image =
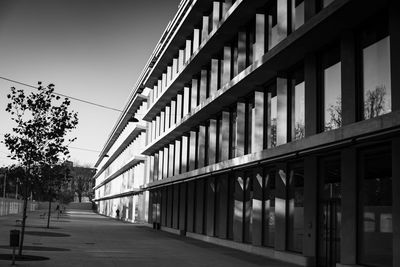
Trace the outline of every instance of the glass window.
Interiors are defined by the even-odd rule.
[[[322,59],[322,63],[323,97],[324,127],[325,131],[336,129],[342,126],[341,84],[341,71],[340,52],[338,47],[324,54]]]
[[[252,152],[251,150],[252,144],[252,139],[253,115],[255,111],[254,102],[254,95],[252,95],[250,99],[249,98],[247,102],[246,119],[246,143],[247,145],[246,154],[248,154]]]
[[[267,112],[264,114],[266,114],[267,136],[267,148],[269,148],[276,147],[277,141],[277,96],[276,83],[273,84],[267,87],[266,95],[267,99],[266,104]]]
[[[304,0],[293,0],[293,10],[292,14],[293,30],[295,30],[297,29],[304,24],[304,16],[305,12],[304,7]]]
[[[237,115],[236,108],[234,108],[231,112],[230,128],[231,134],[230,133],[231,138],[230,147],[230,158],[235,158],[236,156],[236,143],[237,119]]]
[[[390,58],[390,37],[388,36],[376,42],[363,48],[362,53],[362,58],[363,64],[362,68],[363,74],[363,90],[364,112],[364,119],[367,119],[379,116],[386,113],[391,112],[391,101]]]
[[[288,203],[287,201],[288,209],[288,250],[298,252],[302,252],[303,243],[304,221],[304,170],[301,164],[297,164],[292,166],[291,165],[288,187]]]
[[[263,246],[274,247],[275,243],[275,179],[276,175],[274,170],[272,171],[265,171],[266,175],[264,177],[264,191],[263,195],[264,203],[264,211],[263,209],[264,214],[263,221],[264,227],[263,231],[264,235],[263,240]]]
[[[392,222],[392,189],[391,156],[390,152],[379,150],[381,151],[370,151],[361,153],[360,162],[361,169],[360,192],[359,238],[359,263],[372,266],[386,267],[393,266],[393,245]]]
[[[292,126],[291,124],[292,130],[292,140],[296,140],[299,139],[304,138],[305,134],[305,91],[304,72],[302,68],[294,72],[293,76],[291,80],[292,100]]]
[[[333,2],[335,1],[333,0],[322,0],[322,4],[323,8],[327,7],[329,5]]]

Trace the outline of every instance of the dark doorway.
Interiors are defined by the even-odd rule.
[[[340,261],[340,242],[341,220],[341,191],[340,160],[336,157],[330,157],[328,158],[321,159],[320,163],[319,190],[318,225],[318,266],[329,267],[336,266],[336,263]]]

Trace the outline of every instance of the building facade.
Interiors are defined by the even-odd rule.
[[[146,121],[145,142],[141,151],[145,164],[140,194],[146,195],[147,222],[160,229],[307,266],[400,266],[400,51],[400,18],[397,1],[313,0],[276,0],[196,1],[181,1],[178,12],[167,28],[146,65],[121,118],[128,119],[132,114],[129,110],[132,99],[144,93],[147,100],[141,119]],[[98,189],[114,176],[106,176],[95,183]],[[108,142],[118,135],[112,133]],[[107,163],[112,159],[99,158]]]

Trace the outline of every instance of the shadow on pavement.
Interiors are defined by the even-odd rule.
[[[59,230],[64,228],[58,227],[54,227],[50,226],[50,228],[48,228],[44,225],[26,225],[25,228],[29,228],[42,229],[50,229]],[[5,224],[2,226],[17,227],[22,227],[21,225],[9,224]]]
[[[29,255],[25,255],[19,256],[17,254],[15,260],[18,261],[40,261],[49,260],[49,258],[47,257],[37,256]],[[7,260],[11,261],[12,259],[12,254],[0,254],[0,260]]]
[[[70,251],[70,249],[60,248],[54,247],[36,246],[24,246],[23,249],[23,251],[29,250],[30,251]],[[12,248],[8,246],[2,245],[0,247],[2,249],[9,249],[11,250]]]
[[[33,231],[26,231],[25,234],[30,235],[38,236],[55,237],[68,237],[71,235],[67,234],[53,232],[49,232]]]

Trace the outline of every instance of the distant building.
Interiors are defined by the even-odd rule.
[[[95,193],[99,213],[114,217],[117,207],[133,221],[144,221],[163,230],[307,266],[400,266],[400,19],[398,1],[312,0],[257,0],[229,1],[181,1],[177,14],[167,27],[143,71],[97,162]],[[127,123],[133,116],[139,119],[139,123]]]

